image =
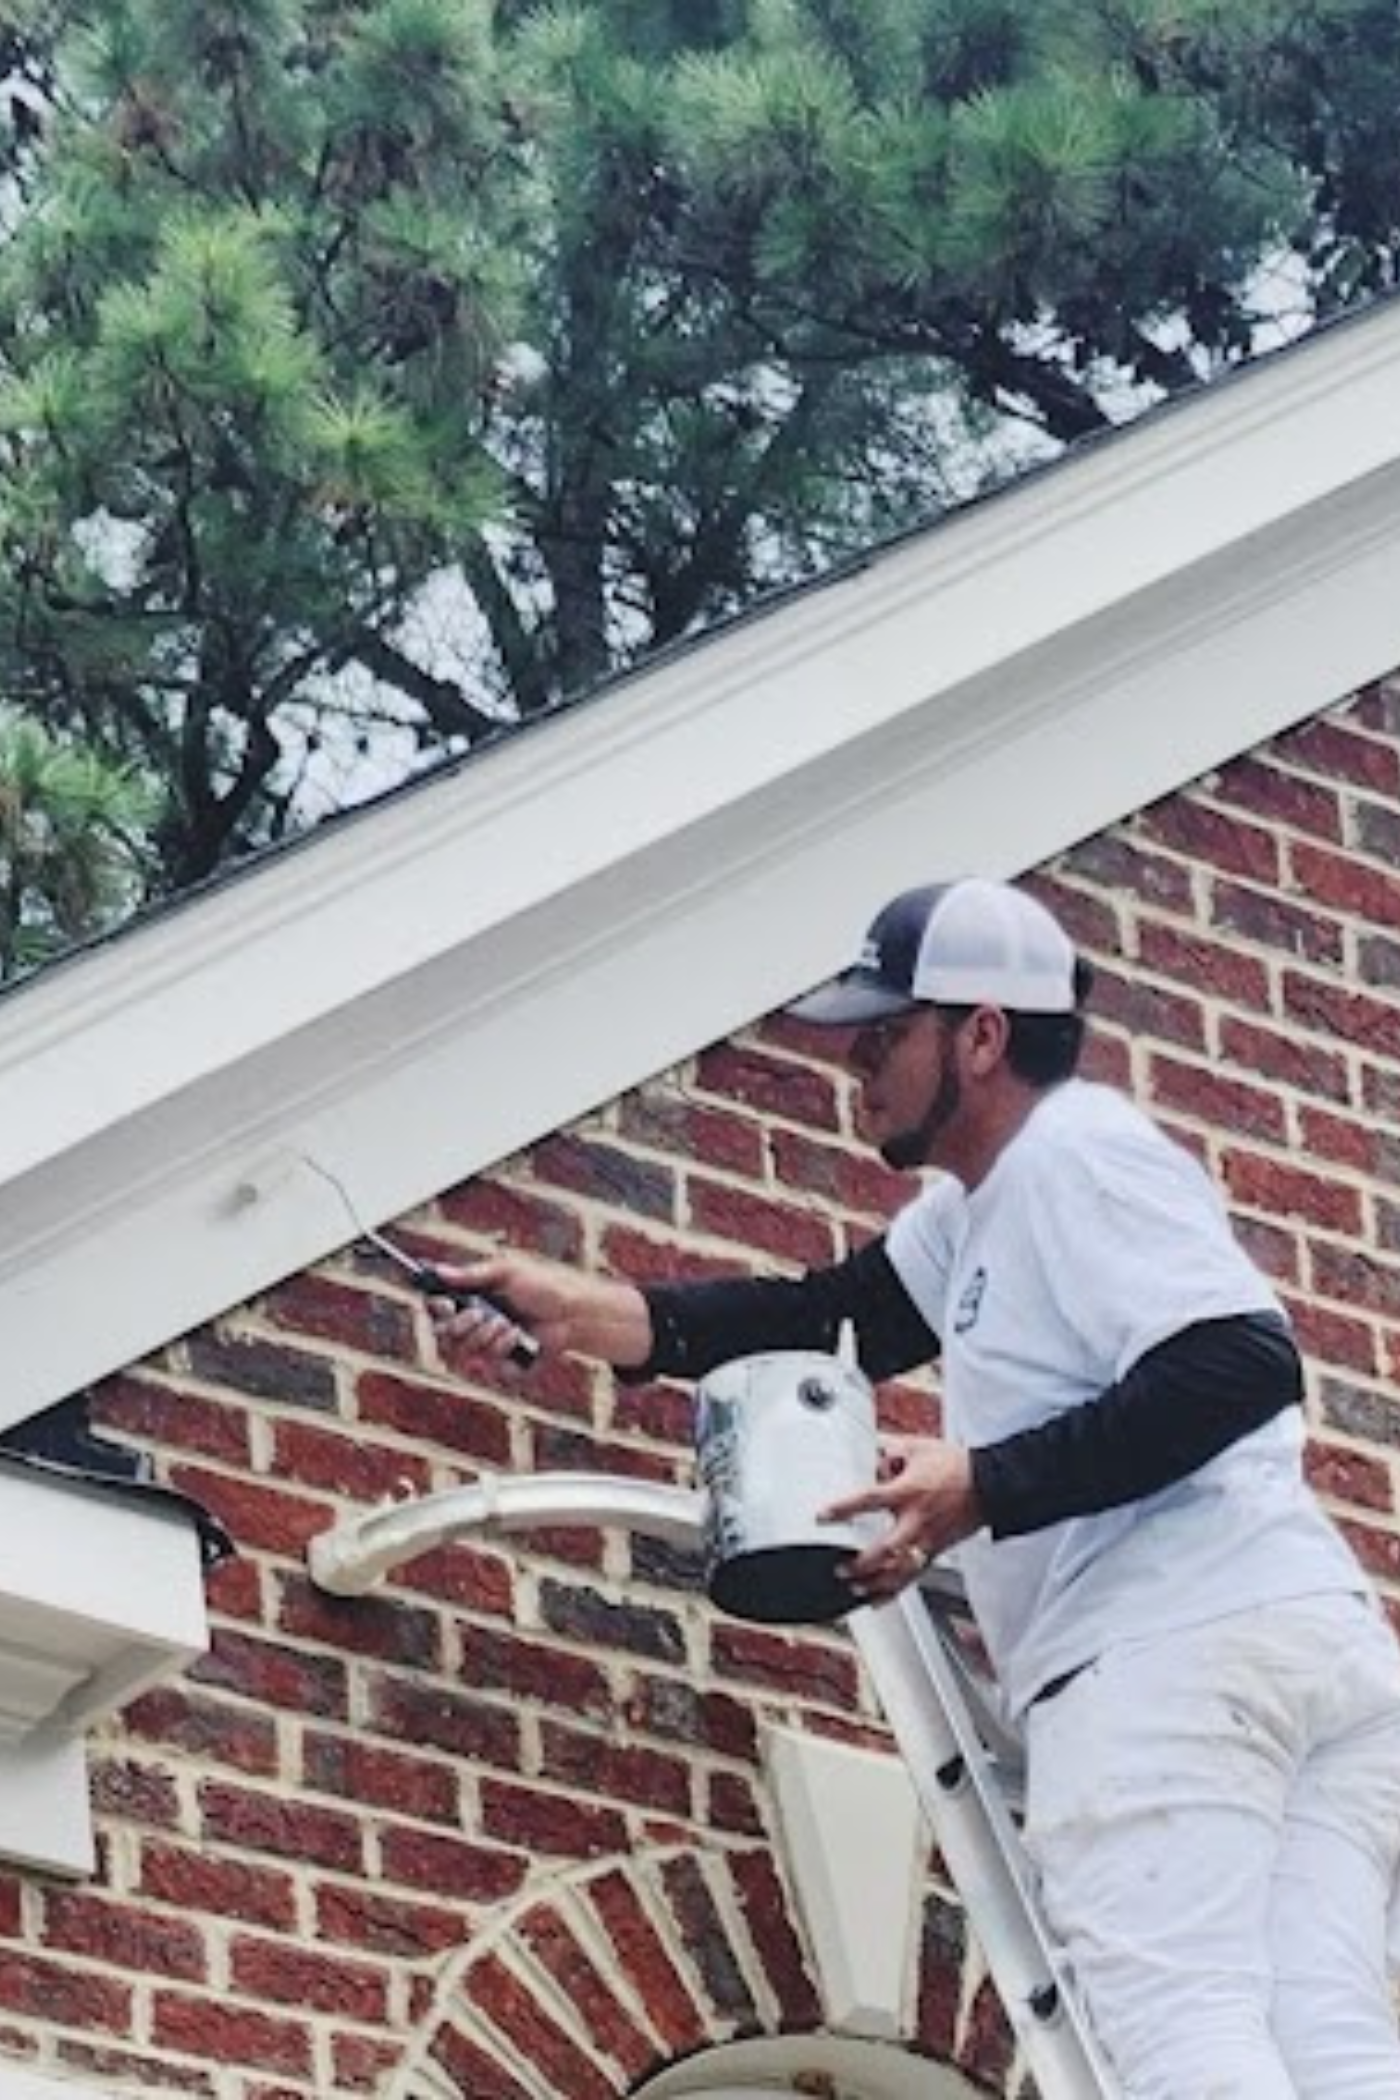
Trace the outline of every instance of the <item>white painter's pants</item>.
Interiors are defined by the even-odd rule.
[[[1400,2047],[1386,1969],[1386,1915],[1400,1860],[1400,1650],[1375,1606],[1341,1594],[1242,1612],[1178,1634],[1118,1646],[1029,1714],[1027,1840],[1041,1876],[1047,1918],[1068,1954],[1127,2100],[1400,2100]]]

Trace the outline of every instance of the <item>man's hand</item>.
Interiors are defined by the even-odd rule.
[[[859,1597],[868,1602],[884,1601],[918,1578],[932,1559],[981,1528],[981,1520],[967,1450],[937,1438],[890,1437],[881,1442],[881,1477],[876,1486],[833,1503],[820,1514],[825,1521],[840,1521],[862,1514],[884,1510],[893,1518],[892,1528],[844,1566],[843,1575]]]
[[[574,1350],[623,1368],[645,1363],[652,1346],[650,1315],[642,1293],[632,1285],[592,1275],[536,1256],[507,1252],[459,1265],[436,1264],[439,1273],[455,1288],[486,1295],[504,1308],[498,1312],[483,1304],[460,1307],[442,1296],[429,1301],[439,1352],[447,1368],[464,1376],[488,1363],[506,1366],[517,1331],[523,1328],[547,1351]]]

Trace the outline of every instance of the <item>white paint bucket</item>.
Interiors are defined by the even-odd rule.
[[[853,1361],[816,1352],[792,1351],[742,1357],[711,1372],[697,1387],[696,1441],[702,1483],[707,1492],[705,1519],[709,1596],[723,1611],[743,1619],[786,1624],[831,1622],[855,1608],[859,1602],[837,1571],[878,1529],[877,1519],[840,1524],[818,1523],[818,1512],[832,1502],[875,1482],[877,1459],[874,1390]]]

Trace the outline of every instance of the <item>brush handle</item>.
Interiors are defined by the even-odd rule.
[[[484,1292],[467,1290],[451,1282],[430,1265],[419,1263],[419,1284],[428,1295],[446,1297],[461,1309],[485,1310],[509,1320],[517,1331],[507,1359],[517,1367],[527,1369],[535,1364],[541,1352],[539,1342],[522,1323],[519,1316],[506,1300]]]

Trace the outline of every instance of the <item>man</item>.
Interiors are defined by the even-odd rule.
[[[792,1009],[807,1022],[849,1029],[864,1132],[892,1165],[942,1170],[876,1242],[840,1265],[802,1277],[645,1288],[507,1254],[462,1270],[463,1281],[502,1296],[545,1345],[599,1356],[630,1376],[700,1376],[720,1361],[774,1347],[833,1348],[843,1320],[855,1321],[863,1367],[877,1380],[941,1354],[946,1435],[895,1443],[879,1483],[829,1512],[887,1511],[889,1530],[850,1564],[853,1592],[872,1603],[892,1595],[933,1556],[953,1548],[1009,1709],[1027,1731],[1027,1833],[1049,1920],[1069,1955],[1102,2041],[1130,2100],[1400,2100],[1400,2053],[1384,1962],[1387,1907],[1400,1860],[1400,1656],[1358,1566],[1303,1484],[1299,1357],[1275,1295],[1232,1237],[1223,1206],[1199,1164],[1115,1091],[1076,1078],[1088,976],[1054,917],[1015,887],[968,879],[905,893],[877,916],[857,965]],[[439,1335],[448,1362],[505,1357],[508,1320],[441,1307]]]

